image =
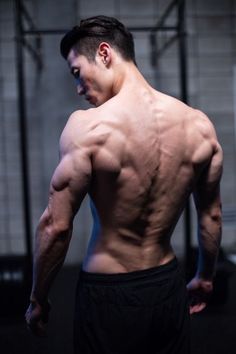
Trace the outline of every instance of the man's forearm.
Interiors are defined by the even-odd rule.
[[[63,264],[68,248],[71,236],[72,230],[63,231],[59,231],[55,232],[52,227],[50,227],[40,224],[37,230],[36,235],[36,244],[34,256],[33,273],[33,283],[31,295],[31,302],[35,301],[42,305],[47,301],[48,297],[49,290],[56,275],[60,269]]]
[[[216,264],[218,256],[221,239],[221,218],[213,219],[209,216],[208,216],[204,223],[204,226],[200,224],[198,237],[199,239],[199,251],[198,268],[197,273],[199,277],[206,279],[213,279],[215,272]]]

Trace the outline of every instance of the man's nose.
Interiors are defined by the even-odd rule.
[[[83,95],[85,92],[84,88],[82,86],[78,85],[77,86],[77,91],[78,95]]]
[[[86,92],[85,91],[84,87],[80,78],[76,78],[76,82],[77,90],[78,95],[82,95]]]

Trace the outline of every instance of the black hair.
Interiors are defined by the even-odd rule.
[[[106,41],[119,52],[123,59],[135,62],[134,42],[132,34],[129,31],[123,24],[113,17],[101,16],[95,16],[81,21],[79,26],[74,27],[64,35],[61,41],[60,48],[61,55],[66,59],[72,47],[75,46],[78,53],[86,56],[88,60],[93,61],[95,58],[96,51],[99,45],[102,41]]]

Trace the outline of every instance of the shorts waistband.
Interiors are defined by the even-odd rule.
[[[162,280],[166,278],[174,271],[178,270],[178,261],[176,257],[165,264],[155,267],[142,270],[134,271],[126,273],[115,273],[110,274],[98,273],[93,273],[87,272],[81,269],[79,279],[84,283],[94,284],[99,285],[114,285],[121,284],[125,285],[126,281],[130,285],[146,279],[150,280],[158,278],[158,280]]]

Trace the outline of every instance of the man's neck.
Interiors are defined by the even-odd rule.
[[[136,66],[133,62],[124,62],[122,63],[117,65],[116,68],[114,76],[114,80],[113,89],[114,96],[118,94],[121,90],[129,89],[132,87],[150,87],[150,86],[145,79]]]

